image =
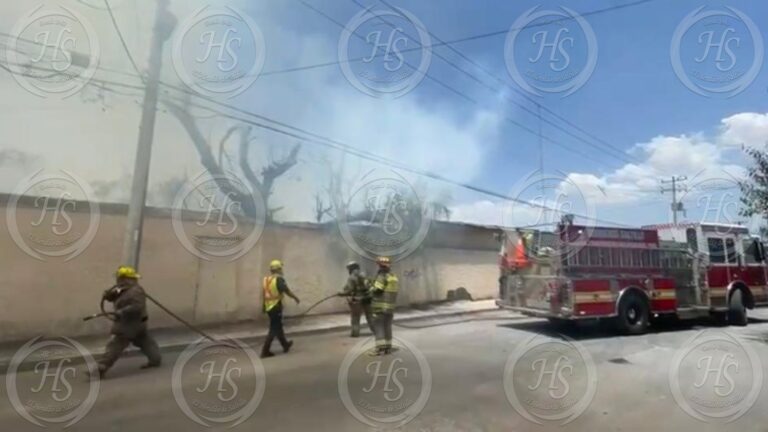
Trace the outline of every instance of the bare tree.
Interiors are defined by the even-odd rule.
[[[330,216],[330,213],[333,208],[332,204],[330,203],[326,205],[325,202],[320,193],[315,193],[315,205],[314,209],[315,213],[315,221],[320,224],[325,216]]]
[[[242,190],[232,183],[227,176],[226,165],[234,165],[233,158],[226,152],[226,143],[235,135],[239,136],[239,142],[237,163],[240,171],[251,188],[260,193],[264,200],[266,208],[266,216],[268,221],[274,220],[274,216],[282,207],[273,208],[269,207],[269,201],[272,194],[275,181],[290,169],[297,164],[301,143],[294,145],[287,156],[277,161],[272,161],[261,169],[260,175],[257,175],[249,161],[249,151],[254,140],[251,134],[251,127],[247,126],[237,125],[230,127],[219,142],[219,150],[218,159],[214,156],[209,140],[205,138],[199,127],[197,120],[189,111],[189,94],[180,102],[167,99],[163,101],[172,115],[177,118],[188,134],[200,158],[202,165],[213,177],[222,193],[242,203],[243,211],[247,216],[254,217],[258,216],[258,210],[248,196],[248,192]]]

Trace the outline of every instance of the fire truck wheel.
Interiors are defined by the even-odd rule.
[[[741,326],[746,326],[748,321],[746,308],[743,301],[743,295],[742,291],[737,289],[733,293],[730,298],[728,313],[728,321],[730,325]]]
[[[646,332],[649,324],[649,310],[647,302],[637,295],[629,295],[620,302],[617,320],[618,329],[623,333],[628,334],[641,334]]]

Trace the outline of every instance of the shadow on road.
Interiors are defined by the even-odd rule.
[[[608,338],[613,338],[617,336],[622,336],[609,321],[574,321],[561,324],[553,324],[546,320],[524,321],[501,324],[497,327],[529,332],[560,339],[569,338],[575,340],[588,340]],[[664,320],[653,322],[646,334],[658,334],[695,329],[718,328],[726,328],[730,326],[711,319],[704,318],[688,320]],[[768,322],[766,319],[749,318],[749,324],[756,324]],[[765,339],[768,341],[768,334]]]

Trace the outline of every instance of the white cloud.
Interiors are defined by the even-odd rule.
[[[552,191],[548,199],[554,203],[558,195],[575,202],[582,202],[581,210],[574,213],[622,223],[650,223],[666,217],[666,212],[642,212],[635,209],[647,207],[650,202],[668,202],[670,196],[662,197],[660,191],[662,185],[660,181],[676,176],[687,176],[687,192],[679,192],[678,197],[683,200],[690,218],[706,220],[716,217],[718,222],[739,222],[738,210],[739,205],[737,182],[744,177],[745,167],[730,162],[735,150],[732,145],[738,143],[757,145],[765,140],[768,133],[768,114],[742,113],[723,119],[722,127],[716,136],[708,137],[704,133],[674,136],[657,136],[646,142],[635,145],[632,152],[638,161],[604,174],[585,172],[575,172],[563,173],[559,186]],[[484,223],[493,217],[500,218],[506,205],[487,201],[479,201],[456,206],[456,211],[463,221]],[[588,210],[593,206],[595,214],[589,214]],[[583,200],[589,200],[588,206],[583,205]],[[606,212],[614,217],[605,217]]]
[[[737,114],[726,118],[721,121],[721,133],[720,140],[722,144],[732,146],[738,146],[745,145],[749,147],[763,147],[768,145],[768,113],[763,114],[751,112]]]

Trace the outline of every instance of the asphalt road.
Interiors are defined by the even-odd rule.
[[[50,430],[61,430],[67,422],[75,421],[68,431],[181,431],[224,430],[247,431],[358,431],[391,429],[413,431],[698,431],[768,431],[768,393],[764,365],[768,365],[768,321],[755,320],[746,328],[720,327],[706,323],[668,324],[645,336],[619,337],[597,325],[555,330],[542,320],[506,320],[503,311],[476,315],[469,322],[450,319],[418,321],[394,330],[400,350],[386,358],[366,356],[363,350],[371,346],[369,338],[352,339],[340,332],[295,338],[295,349],[283,356],[275,345],[276,357],[264,360],[262,372],[245,351],[213,346],[167,356],[161,369],[139,370],[142,358],[123,359],[95,391],[82,368],[42,364],[37,370],[4,377],[0,406],[1,429],[16,432],[41,430],[30,421],[38,421]],[[19,396],[14,404],[8,393]],[[89,410],[89,396],[96,396]],[[18,412],[31,414],[27,420]]]

